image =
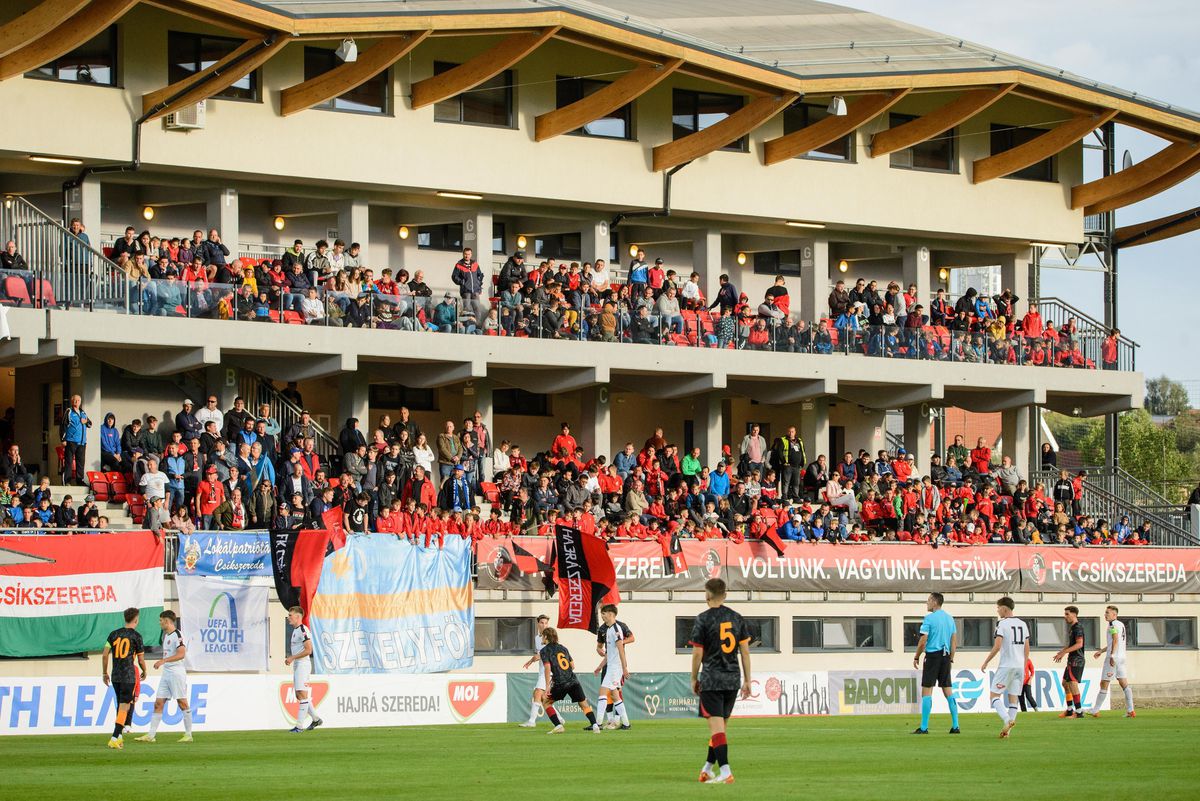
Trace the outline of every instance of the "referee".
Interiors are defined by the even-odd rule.
[[[924,618],[920,630],[920,636],[913,662],[914,669],[919,668],[922,654],[926,657],[922,676],[921,725],[912,734],[928,734],[928,727],[932,706],[932,690],[935,685],[940,686],[946,698],[951,717],[952,727],[949,734],[959,734],[958,707],[952,695],[951,666],[954,659],[956,644],[956,626],[953,617],[941,608],[945,599],[941,593],[934,592],[929,595],[926,602],[927,614]]]

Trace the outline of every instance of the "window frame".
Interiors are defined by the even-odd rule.
[[[515,73],[513,69],[508,69],[479,85],[467,91],[433,104],[434,121],[440,123],[465,125],[514,130],[518,129],[518,116],[516,112]],[[499,123],[479,122],[464,120],[464,112],[463,95],[472,92],[485,91],[504,88],[507,110],[507,123]],[[440,118],[438,109],[452,102],[458,103],[458,120]],[[462,64],[459,63],[435,60],[433,64],[434,75],[439,75]],[[486,84],[498,80],[502,82],[500,86],[488,88]]]
[[[780,275],[799,278],[802,274],[801,259],[801,250],[795,250],[765,251],[755,252],[751,254],[753,260],[752,271],[754,275],[767,275],[771,276]],[[781,258],[783,254],[795,254],[794,269],[790,264],[784,265]],[[760,260],[765,263],[760,267]]]
[[[700,98],[704,96],[718,98],[736,99],[738,103],[737,108],[727,114],[725,119],[745,107],[746,99],[743,95],[729,94],[700,90],[673,88],[672,93],[671,122],[672,128],[672,141],[676,141],[694,133],[704,130],[711,126],[700,127]],[[677,104],[684,96],[691,100],[691,116],[693,125],[693,129],[677,136],[675,118],[682,115],[676,113]],[[749,152],[749,133],[716,150],[727,152]]]
[[[582,234],[578,232],[566,232],[558,234],[548,234],[535,236],[533,251],[535,258],[543,259],[552,258],[558,261],[582,261]],[[558,251],[553,253],[546,251],[547,243],[558,243]],[[568,248],[568,237],[573,237],[577,241],[579,246]]]
[[[231,53],[242,45],[244,40],[234,37],[184,31],[167,30],[167,55],[166,62],[168,83],[172,84],[195,75],[206,68],[202,66],[200,50],[204,41],[229,43]],[[250,98],[224,94],[234,87],[231,86],[211,96],[207,100],[216,100],[249,103],[263,103],[263,88],[260,67],[247,74],[250,84]],[[179,63],[179,59],[174,55],[182,49],[178,40],[172,41],[177,37],[190,40],[195,58],[193,71],[185,75],[172,76],[172,71]]]
[[[392,409],[407,408],[411,411],[439,411],[439,397],[437,389],[414,388],[396,384],[371,384],[369,390],[369,405],[375,408]]]
[[[1031,635],[1030,650],[1056,651],[1070,644],[1066,641],[1068,630],[1065,620],[1060,616],[1042,616],[1038,615],[1026,620]],[[1078,621],[1084,625],[1084,635],[1085,649],[1091,651],[1100,645],[1100,635],[1101,627],[1099,618],[1089,617],[1080,617]],[[1044,624],[1052,625],[1057,629],[1062,628],[1062,640],[1052,643],[1043,643],[1038,629]]]
[[[579,136],[616,141],[637,141],[635,126],[636,115],[634,109],[635,99],[607,115],[592,121],[577,129],[570,131],[567,135]],[[585,98],[613,82],[591,78],[561,75],[556,75],[556,110]],[[624,111],[625,135],[619,136],[587,132],[586,126],[605,119],[615,119]],[[580,88],[579,96],[565,102],[558,94],[569,84],[577,84]],[[594,87],[589,91],[585,91],[589,86]]]
[[[1197,642],[1197,623],[1195,617],[1157,615],[1126,618],[1120,618],[1125,623],[1127,635],[1127,649],[1159,651],[1173,651],[1196,650],[1200,647]],[[1165,642],[1158,644],[1141,644],[1138,632],[1138,621],[1162,621],[1164,629],[1164,641],[1167,621],[1177,622],[1182,621],[1187,623],[1191,634],[1191,644],[1175,645]]]
[[[23,74],[25,78],[75,85],[120,89],[124,88],[123,84],[121,40],[118,24],[112,24],[103,32],[98,34],[70,52],[37,67]],[[87,46],[104,35],[108,35],[109,43],[108,52],[112,54],[112,62],[110,68],[112,75],[112,81],[108,83],[88,82],[68,79],[60,77],[61,68],[58,63],[69,57],[80,48]],[[40,72],[49,65],[53,65],[54,75]]]
[[[550,416],[552,409],[548,394],[535,393],[519,388],[494,388],[493,393],[493,415],[502,415],[545,417]]]
[[[753,636],[749,650],[751,654],[779,654],[779,616],[743,616],[743,620],[750,624],[754,623],[759,626],[758,631],[762,631],[762,622],[768,622],[773,627],[774,641],[771,645],[762,644],[753,645]],[[676,616],[675,618],[675,653],[680,654],[691,653],[693,647],[687,644],[696,616]],[[680,628],[682,623],[686,623],[685,628]]]
[[[958,144],[958,128],[954,127],[930,139],[907,148],[889,154],[889,164],[890,168],[942,174],[959,174],[961,170],[960,165],[960,154]],[[948,168],[921,166],[916,166],[911,163],[913,157],[909,156],[910,164],[897,164],[895,160],[898,153],[910,152],[932,141],[948,138],[950,152]],[[889,116],[889,129],[894,128],[916,119],[920,116],[893,112]]]
[[[804,129],[830,116],[826,111],[824,117],[815,120],[811,119],[811,110],[825,110],[825,106],[798,101],[783,111],[784,135]],[[793,158],[829,163],[836,163],[853,164],[857,162],[856,151],[857,131],[853,131],[825,147],[829,147],[838,142],[842,143],[846,156],[836,156],[819,149],[803,153]],[[788,127],[789,119],[794,118],[796,111],[803,109],[804,125],[797,127]],[[815,153],[824,155],[813,155]]]
[[[989,154],[994,156],[1030,142],[1044,134],[1049,133],[1050,129],[1027,126],[1004,125],[993,122],[989,128]],[[1032,165],[1002,177],[1011,179],[1047,183],[1057,183],[1058,167],[1057,153]],[[1008,147],[997,149],[995,140],[998,135],[1008,135],[1012,143]],[[1044,164],[1047,176],[1041,177],[1024,173],[1043,167]],[[1027,137],[1024,135],[1031,132],[1035,135]]]
[[[892,651],[891,634],[891,617],[886,615],[826,616],[819,617],[815,616],[798,615],[792,617],[792,653],[884,653]],[[825,629],[826,623],[841,623],[849,622],[853,628],[854,641],[849,646],[830,646],[826,644]],[[883,645],[866,647],[853,644],[858,641],[858,624],[860,620],[882,622]],[[820,642],[817,646],[799,646],[796,631],[797,623],[817,623]]]
[[[479,656],[511,656],[532,654],[534,639],[534,619],[529,617],[509,616],[476,616],[475,621],[475,637],[476,647],[475,654]],[[525,643],[521,648],[507,649],[500,648],[484,649],[479,648],[479,627],[482,622],[486,627],[489,623],[494,630],[493,641],[499,645],[502,639],[499,630],[500,623],[505,622],[516,622],[521,630],[519,639],[524,639]]]
[[[963,651],[989,651],[994,643],[994,636],[998,618],[993,616],[971,615],[969,616],[955,617],[956,633],[956,650]],[[968,645],[965,640],[965,635],[968,621],[988,621],[988,635],[982,643],[977,645]]]
[[[361,83],[340,95],[310,107],[319,110],[379,117],[394,116],[392,71],[390,66],[379,74]],[[308,81],[334,69],[341,63],[336,55],[336,51],[321,47],[305,45],[303,55],[304,80]],[[382,81],[383,96],[380,110],[345,108],[336,107],[337,102],[350,93],[365,85],[377,81]],[[330,60],[330,66],[321,72],[313,75],[308,74],[308,60],[311,55],[327,55]]]
[[[443,223],[439,224],[418,226],[416,234],[418,250],[427,250],[443,252],[461,252],[464,246],[464,223]],[[429,237],[429,241],[433,241],[435,231],[440,235],[439,244],[421,244],[422,235]],[[457,227],[457,240],[452,234]]]

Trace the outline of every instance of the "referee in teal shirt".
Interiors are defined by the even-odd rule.
[[[945,599],[941,593],[934,592],[928,596],[926,604],[928,614],[924,618],[920,628],[920,636],[913,662],[914,669],[919,668],[922,654],[925,658],[922,679],[921,724],[912,734],[928,734],[928,727],[932,706],[932,689],[936,685],[942,688],[950,711],[952,725],[949,734],[959,734],[958,708],[953,693],[951,671],[956,645],[956,626],[953,617],[941,608]]]

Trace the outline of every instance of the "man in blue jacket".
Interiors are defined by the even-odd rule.
[[[82,400],[80,395],[75,394],[70,397],[68,409],[63,413],[64,479],[67,484],[76,483],[81,486],[86,486],[85,474],[86,470],[84,459],[86,445],[87,429],[91,428],[92,422],[81,406]]]

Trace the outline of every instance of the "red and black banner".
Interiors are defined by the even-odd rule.
[[[617,591],[616,571],[604,541],[567,526],[556,526],[556,581],[559,592],[559,607],[558,628],[585,629],[594,633],[598,630],[598,608],[601,603],[616,599]]]
[[[660,535],[659,540],[663,550],[663,575],[675,576],[688,571],[688,564],[683,551],[683,545],[677,533]]]
[[[329,530],[291,529],[271,530],[272,563],[274,583],[279,601],[287,610],[296,605],[304,609],[306,623],[312,598],[316,591],[325,556],[340,547],[334,539],[335,533]],[[340,546],[345,545],[345,536],[341,533]],[[340,516],[340,508],[328,511],[326,516],[336,511]],[[338,532],[341,527],[339,518]]]

